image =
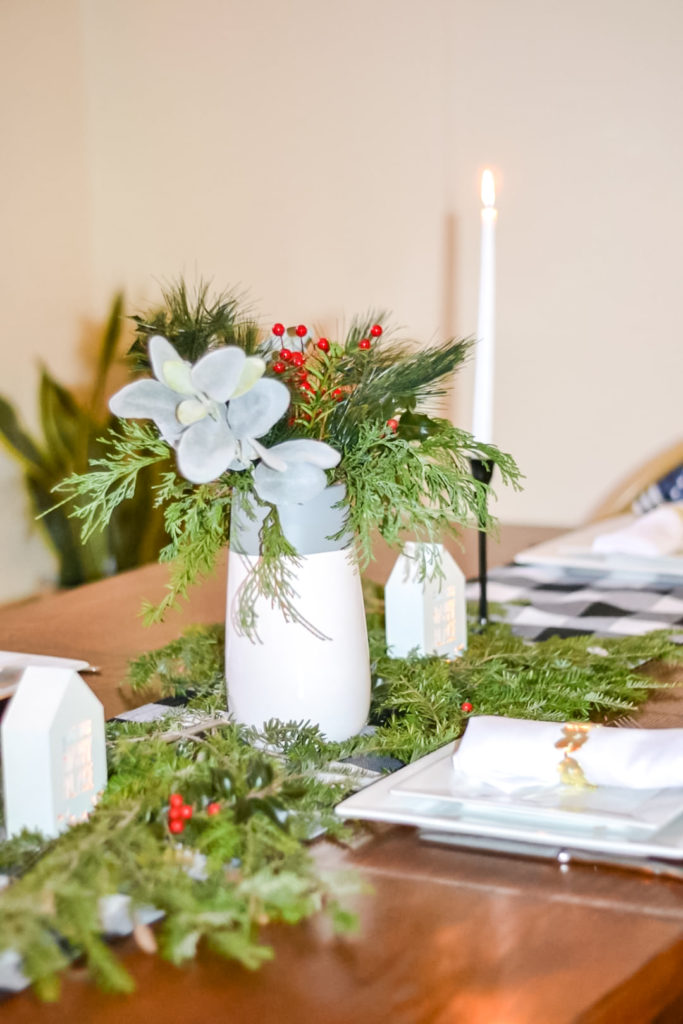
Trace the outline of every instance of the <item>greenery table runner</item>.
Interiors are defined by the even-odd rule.
[[[258,934],[267,921],[293,924],[315,913],[328,913],[340,929],[353,926],[343,898],[358,880],[320,871],[311,852],[309,838],[321,831],[342,842],[352,830],[333,815],[334,805],[355,787],[352,770],[324,774],[327,765],[360,755],[379,755],[411,761],[459,736],[470,713],[556,720],[611,720],[634,710],[658,684],[638,668],[650,660],[683,661],[683,650],[664,632],[595,642],[589,635],[530,643],[499,624],[471,636],[468,650],[454,662],[436,658],[387,658],[379,612],[369,614],[374,687],[370,731],[342,743],[327,744],[316,729],[301,723],[271,723],[261,734],[233,725],[225,714],[222,626],[195,628],[160,650],[140,657],[130,668],[131,686],[188,698],[184,715],[147,723],[109,722],[108,730],[109,785],[91,819],[52,841],[28,834],[0,844],[0,868],[6,884],[0,898],[0,963],[32,981],[45,999],[59,996],[59,972],[79,957],[97,983],[113,991],[130,991],[132,983],[106,939],[106,931],[131,929],[138,944],[179,964],[193,957],[201,945],[253,968],[273,954]],[[148,927],[151,917],[163,914],[164,920],[155,932]]]

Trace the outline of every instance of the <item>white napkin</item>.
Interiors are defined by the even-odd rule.
[[[597,536],[593,541],[592,550],[597,553],[608,554],[626,554],[644,557],[654,557],[670,555],[683,549],[683,506],[676,504],[662,505],[643,515],[635,518],[633,522],[624,528]]]
[[[558,766],[566,751],[554,745],[563,738],[563,724],[490,716],[476,716],[469,720],[463,737],[453,756],[453,767],[469,780],[486,783],[509,793],[527,786],[557,786],[561,781]],[[683,786],[683,729],[625,729],[596,726],[589,731],[587,741],[570,755],[582,768],[587,782],[597,786],[615,786],[636,789],[654,789]]]
[[[15,669],[21,669],[32,666],[45,667],[71,668],[78,672],[90,668],[89,662],[78,659],[72,659],[46,655],[21,652],[0,650],[0,669],[8,668]]]

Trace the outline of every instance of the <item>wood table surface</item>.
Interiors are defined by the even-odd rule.
[[[60,1003],[41,1005],[30,991],[11,998],[0,1007],[3,1024],[48,1024],[54,1022],[229,1024],[342,1024],[360,1022],[406,1024],[554,1024],[594,1022],[680,1024],[683,1020],[683,883],[608,868],[576,864],[564,869],[554,863],[468,852],[421,843],[413,829],[381,825],[365,831],[352,849],[343,849],[323,841],[314,845],[314,855],[327,868],[355,868],[371,888],[355,901],[361,925],[355,935],[336,938],[319,919],[294,928],[274,927],[264,933],[275,952],[274,960],[255,973],[205,953],[186,968],[176,968],[138,950],[129,939],[118,944],[118,950],[138,985],[131,997],[107,996],[95,989],[76,968],[67,973]],[[190,622],[213,622],[221,617],[224,597],[223,569],[193,594],[183,612],[146,631],[135,616],[141,597],[158,597],[164,581],[161,568],[152,566],[72,591],[0,609],[0,647],[85,658],[101,666],[101,674],[89,680],[111,716],[131,702],[117,691],[128,657],[164,643]],[[490,563],[505,561],[515,549],[553,534],[538,528],[505,528]],[[463,563],[470,574],[474,569],[469,543]],[[374,570],[379,579],[387,573],[383,555]]]

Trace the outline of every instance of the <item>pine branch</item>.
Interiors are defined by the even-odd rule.
[[[163,305],[145,316],[136,315],[131,318],[136,324],[136,338],[129,353],[136,357],[136,365],[140,368],[148,369],[147,344],[149,337],[155,334],[161,334],[170,340],[183,358],[193,363],[212,348],[220,344],[237,344],[246,348],[250,355],[258,347],[258,327],[242,307],[243,296],[227,290],[214,297],[210,297],[210,283],[200,280],[192,293],[185,280],[181,279],[162,289]]]

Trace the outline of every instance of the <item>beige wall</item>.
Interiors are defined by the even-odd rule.
[[[36,420],[35,396],[40,360],[65,381],[77,382],[82,371],[79,360],[79,341],[91,293],[91,265],[88,237],[88,176],[85,155],[85,97],[80,4],[74,0],[2,0],[0,7],[0,392],[13,399],[33,427]],[[3,497],[0,513],[0,597],[24,596],[54,576],[53,560],[32,522],[16,466],[0,448],[0,485]]]
[[[0,349],[3,385],[32,417],[36,357],[44,358],[68,381],[85,374],[79,341],[86,319],[104,315],[113,290],[124,285],[132,308],[155,297],[157,281],[185,273],[247,288],[264,320],[314,321],[327,329],[371,305],[389,307],[411,333],[423,338],[476,332],[479,173],[488,164],[499,173],[499,212],[496,439],[517,458],[528,479],[523,495],[503,494],[497,510],[504,520],[575,524],[630,465],[681,434],[678,397],[681,365],[677,299],[683,208],[676,191],[683,167],[683,142],[677,129],[683,81],[679,55],[683,9],[675,0],[580,0],[572,4],[540,0],[352,0],[343,4],[314,0],[5,0],[0,6],[0,93],[3,97],[3,148],[9,157],[1,198],[10,240],[0,254]],[[36,546],[27,545],[16,472],[4,455],[0,597],[31,591],[49,563]],[[462,374],[450,408],[462,426],[470,423],[471,371]]]

